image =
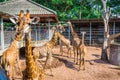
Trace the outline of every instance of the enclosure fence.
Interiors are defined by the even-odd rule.
[[[84,31],[86,32],[85,37],[85,45],[99,45],[103,43],[104,35],[104,27],[101,26],[100,28],[100,26],[96,28],[97,27],[92,27],[92,26],[90,27],[75,27],[74,29],[76,33],[77,33],[80,39],[82,38],[82,36],[81,32]],[[49,36],[50,38],[51,34],[49,34],[49,28],[50,30],[49,25],[48,23],[46,24],[40,24],[32,25],[31,30],[32,30],[31,32],[32,36],[31,34],[32,38],[32,43],[33,45],[37,44],[39,47],[40,43],[42,45],[44,42],[49,41]],[[15,34],[15,31],[8,31],[4,30],[4,42],[5,48],[9,46],[11,42],[14,38]],[[71,41],[72,40],[71,31],[70,33],[70,28],[68,26],[63,28],[65,28],[65,29],[62,33],[65,37]],[[118,27],[117,26],[115,31],[114,32],[113,27],[110,27],[109,32],[110,36],[112,34],[118,33],[120,32],[120,28]],[[115,41],[120,43],[120,39],[119,37],[115,39]],[[22,40],[20,44],[22,47],[24,44],[24,40]],[[1,36],[0,37],[0,50],[1,48]],[[0,35],[1,35],[1,31],[0,30]]]

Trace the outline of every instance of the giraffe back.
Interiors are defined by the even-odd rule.
[[[44,57],[48,56],[48,52],[52,52],[52,50],[54,47],[56,43],[58,37],[58,33],[54,32],[54,33],[51,40],[46,43],[42,46],[34,48],[33,51],[33,55],[35,62],[40,56],[41,58]]]

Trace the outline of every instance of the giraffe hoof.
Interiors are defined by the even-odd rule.
[[[54,77],[53,73],[51,76]]]
[[[86,68],[82,69],[85,70],[85,69]]]
[[[80,70],[81,69],[78,69],[78,73]]]
[[[78,65],[78,62],[74,63],[77,65]]]

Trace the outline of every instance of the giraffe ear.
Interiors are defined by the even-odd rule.
[[[10,21],[14,24],[16,24],[16,22],[18,19],[18,17],[10,17]]]
[[[40,20],[40,18],[39,17],[35,17],[29,20],[31,21],[30,24],[37,24]]]

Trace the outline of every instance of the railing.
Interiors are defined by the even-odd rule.
[[[49,38],[49,33],[47,29],[46,31],[43,29],[32,29],[31,33],[32,35],[31,34],[32,38],[32,42],[35,43],[40,43],[40,41],[45,41],[43,40],[47,41]],[[10,44],[14,38],[15,34],[15,31],[4,31],[4,47],[7,48]],[[1,48],[1,30],[0,32],[0,50]]]

